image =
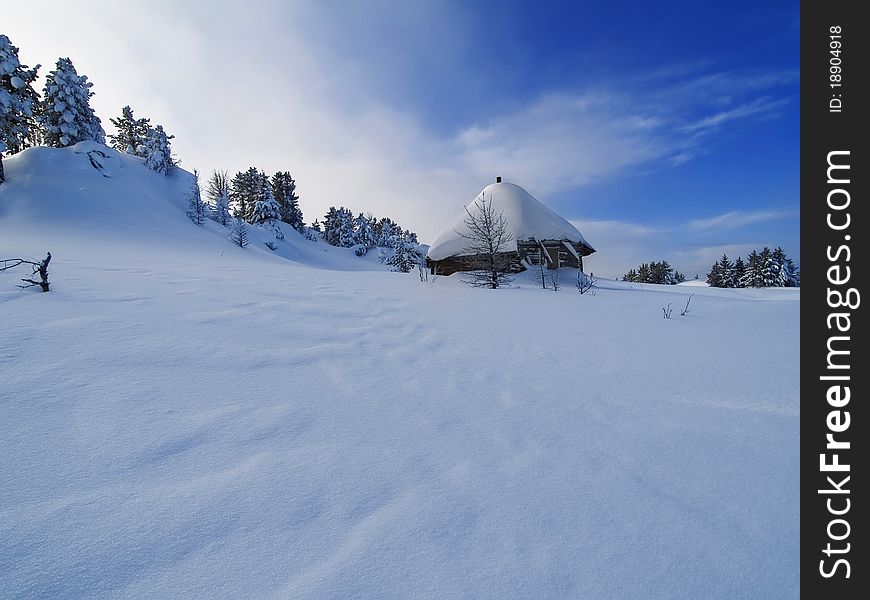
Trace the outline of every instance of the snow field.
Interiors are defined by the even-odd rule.
[[[799,290],[725,290],[601,282],[595,295],[579,295],[566,272],[559,293],[537,289],[531,273],[510,289],[470,289],[451,277],[421,284],[416,275],[381,272],[376,262],[288,236],[274,256],[258,240],[244,250],[227,243],[217,225],[196,228],[158,186],[173,184],[138,172],[126,158],[112,179],[57,166],[65,156],[51,159],[55,182],[23,157],[6,161],[10,182],[0,189],[0,250],[36,256],[52,250],[52,293],[18,292],[16,272],[0,273],[0,586],[10,598],[510,598],[792,598],[798,594]],[[112,184],[127,176],[133,208],[111,201]],[[688,316],[678,316],[688,294],[695,293]],[[153,196],[155,204],[143,221],[142,203]],[[660,316],[667,302],[673,302],[673,319]],[[15,188],[29,169],[31,182]]]

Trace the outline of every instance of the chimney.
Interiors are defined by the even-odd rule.
[[[496,179],[496,183],[500,183],[502,182],[502,178],[501,176],[497,176]]]

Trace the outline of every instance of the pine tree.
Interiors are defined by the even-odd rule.
[[[122,108],[122,115],[117,119],[110,118],[110,121],[117,131],[116,135],[108,135],[112,147],[121,152],[146,158],[145,145],[150,127],[148,118],[134,118],[132,108],[128,105]]]
[[[707,283],[712,287],[728,288],[735,287],[734,272],[734,267],[728,258],[727,254],[723,254],[722,258],[714,264],[707,278]]]
[[[7,36],[0,34],[0,184],[4,181],[2,158],[4,152],[10,155],[37,144],[37,128],[35,112],[39,105],[39,97],[33,86],[40,64],[31,69],[19,62],[17,47],[13,46]]]
[[[389,218],[382,218],[378,223],[376,232],[377,236],[377,245],[381,247],[390,248],[395,247],[401,236],[401,228]]]
[[[716,261],[712,266],[710,270],[707,274],[706,283],[711,287],[722,287],[722,277],[721,266],[720,261]]]
[[[302,232],[304,228],[303,215],[298,203],[299,199],[295,192],[296,188],[296,184],[289,172],[282,172],[278,171],[272,176],[271,181],[273,195],[280,208],[281,220],[289,225],[298,231]]]
[[[778,247],[774,252],[775,259],[780,261],[780,267],[782,274],[782,285],[786,287],[800,287],[800,274],[798,269],[792,259],[786,256],[783,250]]]
[[[323,226],[323,239],[333,246],[346,247],[354,246],[357,242],[354,230],[354,220],[353,215],[350,210],[344,207],[337,209],[331,206],[328,212],[324,217]]]
[[[746,267],[743,278],[740,280],[741,287],[763,287],[763,271],[759,253],[754,250],[748,256]]]
[[[746,265],[743,260],[742,257],[738,257],[734,264],[733,271],[733,287],[745,287],[743,282],[745,278],[746,270]]]
[[[202,199],[198,171],[194,170],[193,174],[194,178],[187,192],[187,215],[196,225],[202,225],[205,221],[208,208]]]
[[[638,278],[639,282],[646,283],[651,283],[650,269],[648,263],[642,263],[638,269]]]
[[[341,247],[350,247],[357,244],[354,228],[354,220],[352,212],[348,209],[342,207],[339,209],[338,236],[338,245]]]
[[[761,267],[761,287],[775,287],[780,285],[779,281],[777,264],[775,265],[772,252],[766,245],[759,254],[759,259]]]
[[[721,287],[730,288],[736,287],[735,274],[734,266],[724,252],[720,263],[722,275],[722,283]]]
[[[229,210],[229,181],[227,171],[214,171],[207,184],[206,194],[212,208],[212,216],[215,221],[224,226],[229,226],[231,218]]]
[[[251,222],[254,224],[272,224],[281,218],[280,208],[273,196],[269,179],[264,172],[258,172],[256,178],[257,190],[257,194],[253,204],[251,215]]]
[[[416,244],[406,239],[398,239],[396,245],[393,249],[393,253],[385,262],[390,266],[392,271],[410,272],[418,263],[419,257],[416,251]]]
[[[249,221],[252,219],[254,202],[256,202],[259,192],[259,170],[255,167],[250,167],[245,171],[240,171],[234,176],[230,185],[229,197],[231,210],[234,217]]]
[[[374,227],[374,218],[370,215],[361,213],[355,218],[353,223],[355,238],[358,244],[362,244],[367,249],[375,247],[377,242]]]
[[[327,243],[334,246],[338,246],[338,210],[332,205],[324,217],[322,224],[322,237]]]
[[[105,133],[98,118],[90,106],[89,100],[94,94],[90,90],[93,84],[88,81],[86,76],[78,74],[69,58],[59,58],[56,64],[56,68],[47,75],[39,115],[39,119],[42,125],[46,145],[54,147],[68,147],[86,139],[105,144]]]
[[[153,128],[149,128],[143,144],[140,148],[145,161],[145,165],[156,172],[165,175],[171,174],[176,165],[172,155],[170,141],[175,136],[166,134],[166,133],[161,125],[157,125]]]

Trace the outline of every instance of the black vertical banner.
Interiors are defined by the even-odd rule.
[[[870,69],[870,22],[858,15],[863,3],[812,0],[801,3],[801,534],[801,589],[803,597],[832,599],[867,598],[870,591],[867,520],[870,493],[857,491],[870,489],[870,472],[861,456],[866,455],[870,431],[867,425],[868,379],[866,311],[870,310],[870,295],[862,295],[870,276],[865,237],[870,236],[870,220],[865,209],[870,171],[868,128],[870,105],[866,83]]]

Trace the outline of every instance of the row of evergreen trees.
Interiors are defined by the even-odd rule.
[[[685,276],[677,270],[676,272],[666,260],[658,262],[643,263],[636,269],[631,269],[622,278],[623,281],[638,283],[643,283],[673,285],[680,283],[686,280]]]
[[[251,167],[246,170],[238,172],[230,179],[226,171],[215,171],[209,180],[207,190],[207,197],[219,216],[216,220],[225,225],[229,215],[255,225],[280,221],[288,224],[301,233],[305,232],[303,217],[296,192],[296,183],[289,172],[277,172],[271,178],[263,171],[255,167]]]
[[[416,233],[404,229],[390,218],[377,218],[367,213],[360,213],[355,218],[351,209],[330,207],[322,222],[316,222],[311,226],[322,234],[323,239],[333,246],[346,247],[351,247],[359,245],[365,248],[372,248],[376,247],[393,248],[400,242],[412,243],[416,245],[418,241]]]
[[[178,163],[172,156],[170,140],[175,137],[166,133],[161,125],[150,126],[150,119],[144,118],[134,118],[132,108],[128,105],[123,107],[121,116],[117,119],[110,119],[118,134],[108,136],[112,147],[119,151],[143,158],[147,167],[159,173],[168,175]]]
[[[359,213],[355,218],[351,209],[330,207],[322,222],[317,220],[308,227],[304,223],[295,181],[289,172],[277,172],[270,178],[259,168],[251,167],[245,171],[240,171],[230,179],[226,171],[215,171],[208,180],[205,192],[206,202],[202,198],[197,174],[188,195],[188,215],[196,224],[202,224],[207,217],[232,229],[233,240],[243,246],[244,224],[272,227],[278,240],[283,238],[283,232],[273,224],[280,221],[286,223],[310,239],[321,238],[331,245],[342,247],[356,247],[355,252],[360,256],[373,248],[379,247],[393,252],[382,252],[381,259],[395,270],[409,272],[421,261],[416,233],[404,229],[390,218],[377,218],[370,214]]]
[[[41,64],[31,68],[20,63],[17,49],[5,35],[0,34],[0,184],[4,181],[2,162],[2,153],[14,154],[33,146],[67,147],[83,141],[93,141],[104,144],[107,138],[101,122],[90,106],[89,100],[94,94],[91,90],[92,84],[85,75],[79,75],[70,58],[59,58],[54,69],[46,75],[42,96],[33,88]],[[168,136],[160,125],[150,127],[148,119],[135,119],[129,106],[123,109],[121,119],[111,121],[119,130],[118,136],[109,136],[115,149],[143,157],[147,166],[160,173],[168,174],[174,166],[169,141],[173,136]]]
[[[755,287],[800,287],[800,276],[799,271],[795,264],[780,247],[772,250],[765,246],[760,252],[753,250],[745,263],[740,256],[732,263],[725,253],[720,260],[713,264],[710,271],[707,275],[707,283],[712,287],[734,288]]]
[[[419,251],[417,234],[401,226],[389,218],[378,218],[368,213],[359,213],[355,218],[352,211],[342,206],[338,208],[331,207],[321,222],[315,221],[310,228],[318,232],[323,239],[333,246],[344,247],[355,247],[355,253],[361,257],[373,248],[381,248],[380,259],[394,270],[408,272],[418,265],[423,258]]]

